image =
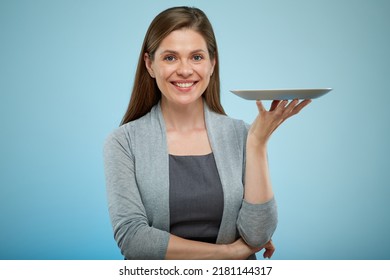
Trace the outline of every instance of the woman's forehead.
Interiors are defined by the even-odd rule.
[[[185,53],[198,52],[202,51],[204,52],[208,52],[206,41],[200,33],[195,31],[191,29],[180,29],[172,32],[166,37],[163,39],[158,48],[157,51],[160,54],[167,52],[174,53]]]

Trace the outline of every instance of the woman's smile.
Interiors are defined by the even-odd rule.
[[[181,92],[188,92],[192,90],[193,90],[197,83],[197,81],[173,81],[175,82],[171,82],[175,88]]]

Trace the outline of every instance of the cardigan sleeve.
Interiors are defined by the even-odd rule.
[[[127,136],[123,129],[119,128],[108,137],[104,145],[104,162],[109,213],[114,233],[114,237],[125,259],[164,259],[169,241],[169,233],[150,226],[149,225],[146,213],[137,184],[135,173],[135,166],[134,157],[131,150],[131,140],[128,134]]]
[[[265,203],[257,204],[248,203],[243,199],[241,208],[238,215],[237,224],[237,228],[240,235],[249,246],[256,247],[261,247],[271,240],[273,234],[276,229],[278,218],[277,205],[274,197]],[[245,177],[246,155],[246,140],[250,125],[243,123],[240,130],[243,136],[239,137],[242,139],[243,159],[243,184],[245,187]]]
[[[247,244],[253,247],[261,247],[267,243],[272,237],[277,225],[277,210],[276,203],[274,197],[271,200],[265,203],[259,204],[253,204],[246,202],[244,199],[240,210],[237,222],[237,227],[241,237],[242,237]]]

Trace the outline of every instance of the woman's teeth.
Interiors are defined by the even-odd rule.
[[[193,81],[192,83],[175,83],[173,84],[181,88],[188,88],[192,86],[193,85],[194,85]]]

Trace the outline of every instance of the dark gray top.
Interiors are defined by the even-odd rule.
[[[198,156],[183,156],[169,155],[169,180],[170,184],[169,191],[170,221],[170,233],[188,239],[212,243],[216,243],[223,212],[223,194],[222,187],[215,161],[213,153],[209,153],[211,154]]]

